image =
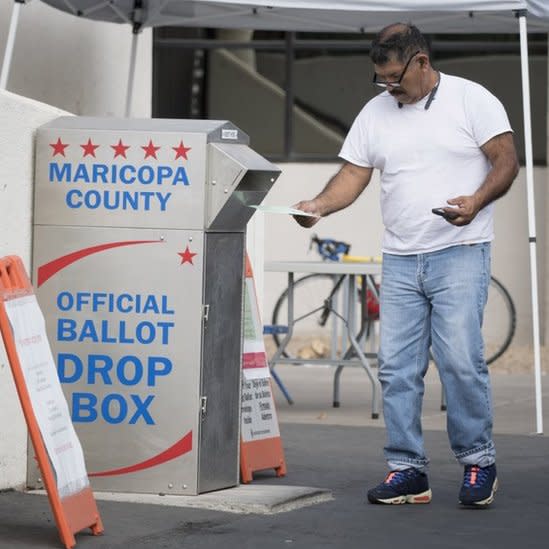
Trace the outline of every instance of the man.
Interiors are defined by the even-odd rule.
[[[492,503],[497,486],[494,444],[492,440],[492,411],[490,381],[484,357],[481,327],[490,276],[490,243],[493,238],[493,202],[507,192],[519,170],[510,124],[502,104],[488,91],[474,82],[437,72],[431,65],[428,44],[418,29],[410,24],[397,23],[383,29],[373,41],[370,56],[374,64],[374,83],[386,90],[367,103],[354,122],[339,154],[346,162],[316,198],[296,204],[296,208],[319,217],[295,216],[297,223],[311,228],[320,218],[351,205],[369,183],[374,169],[381,171],[381,206],[384,225],[379,364],[387,437],[385,455],[390,471],[384,481],[367,493],[370,503],[429,503],[431,497],[426,470],[428,463],[423,446],[421,411],[425,377],[431,348],[447,397],[447,428],[452,450],[465,471],[459,498],[461,505],[482,506]]]

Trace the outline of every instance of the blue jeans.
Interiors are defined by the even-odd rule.
[[[423,469],[429,464],[424,449],[421,421],[422,404],[424,392],[424,377],[428,367],[430,347],[439,372],[447,402],[447,430],[453,452],[461,464],[489,465],[495,461],[495,450],[492,438],[492,407],[489,375],[485,360],[481,329],[490,276],[490,242],[470,245],[460,245],[429,253],[413,255],[384,254],[383,261],[380,303],[381,307],[379,366],[379,378],[383,393],[383,410],[387,431],[386,458],[391,470],[412,467]]]

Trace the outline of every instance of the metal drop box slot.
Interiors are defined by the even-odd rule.
[[[228,121],[138,120],[62,117],[39,128],[36,138],[33,281],[45,319],[52,349],[94,490],[184,494],[195,494],[238,485],[240,384],[245,227],[254,211],[249,205],[261,203],[278,176],[279,169],[248,147],[249,137]],[[39,486],[37,471],[29,455],[29,486]]]

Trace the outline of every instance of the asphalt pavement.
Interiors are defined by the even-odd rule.
[[[143,548],[152,549],[192,548],[199,549],[288,548],[292,549],[341,548],[467,548],[476,549],[547,548],[549,536],[549,436],[537,434],[533,374],[494,375],[495,431],[500,489],[492,506],[484,510],[461,509],[456,500],[463,472],[451,454],[445,430],[445,413],[440,410],[440,387],[435,372],[428,372],[424,412],[426,450],[431,460],[429,476],[434,498],[429,505],[378,506],[365,503],[365,489],[381,481],[386,471],[382,458],[384,439],[383,419],[371,420],[371,392],[367,376],[359,369],[347,368],[341,377],[341,408],[331,407],[333,368],[280,366],[277,370],[291,392],[295,402],[291,407],[274,387],[288,471],[287,477],[278,478],[269,470],[256,474],[252,484],[201,496],[169,497],[149,496],[137,504],[135,496],[118,494],[119,501],[105,500],[108,495],[95,493],[106,532],[99,537],[84,531],[76,536],[77,547],[85,549]],[[61,547],[47,498],[36,493],[4,492],[0,494],[0,549],[36,549]],[[544,425],[548,426],[549,387],[544,389]]]

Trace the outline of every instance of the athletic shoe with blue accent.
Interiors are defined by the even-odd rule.
[[[498,485],[496,468],[495,464],[485,467],[481,467],[477,465],[465,465],[463,483],[459,495],[459,501],[462,505],[471,506],[486,506],[492,503],[494,499],[494,495],[497,489]]]
[[[416,468],[410,468],[403,470],[390,472],[382,483],[367,492],[369,503],[392,504],[417,503],[429,503],[432,497],[432,493],[429,487],[427,475]]]

